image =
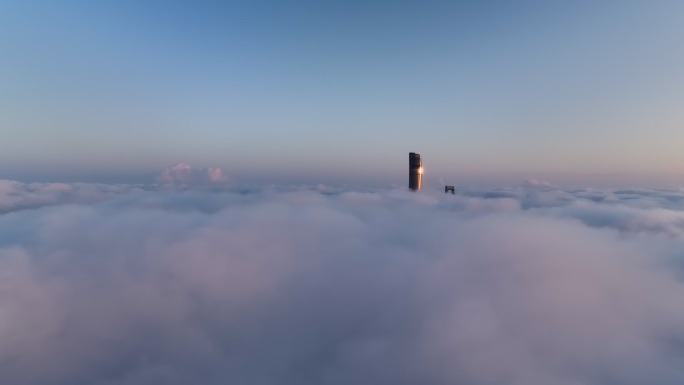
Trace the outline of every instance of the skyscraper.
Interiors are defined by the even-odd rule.
[[[409,189],[415,191],[419,191],[422,186],[422,175],[423,173],[422,162],[420,154],[415,153],[411,152],[409,155]]]

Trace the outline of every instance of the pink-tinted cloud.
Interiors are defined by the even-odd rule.
[[[324,193],[318,190],[268,189],[249,192],[186,190],[178,192],[135,191],[100,202],[69,203],[0,215],[0,372],[5,382],[18,385],[107,384],[340,384],[680,384],[684,379],[684,283],[678,278],[684,271],[681,261],[684,233],[677,219],[680,193],[676,191],[576,191],[540,192],[535,189],[469,192],[469,196],[432,193],[412,194],[402,190]],[[72,190],[87,189],[85,185],[69,185]]]

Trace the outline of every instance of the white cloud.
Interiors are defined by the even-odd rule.
[[[188,164],[184,163],[180,163],[164,169],[156,180],[161,183],[180,184],[186,184],[190,185],[197,184],[223,183],[228,181],[228,177],[223,172],[220,168],[215,168],[213,167],[200,169],[194,168]]]
[[[556,186],[551,183],[547,181],[534,179],[532,178],[527,178],[521,183],[521,187],[530,188],[556,188]]]
[[[318,188],[205,191],[139,191],[109,195],[107,201],[72,200],[94,189],[89,185],[69,185],[67,203],[0,215],[0,370],[3,380],[16,385],[69,384],[332,384],[680,384],[684,379],[684,284],[678,277],[684,270],[681,259],[684,236],[680,222],[680,192],[655,190],[629,192],[588,190],[542,192],[532,189],[473,191],[466,196],[407,192],[403,190],[324,193]],[[34,196],[30,186],[7,183],[0,195]],[[42,194],[54,187],[34,186]]]

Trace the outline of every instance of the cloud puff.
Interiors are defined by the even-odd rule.
[[[214,167],[200,169],[194,168],[185,163],[180,163],[167,168],[161,172],[157,179],[157,181],[161,183],[180,184],[209,184],[224,183],[228,181],[228,177],[224,174],[220,168],[212,168]]]
[[[521,187],[530,188],[556,188],[556,186],[549,182],[548,181],[532,179],[533,178],[527,178],[526,180],[525,178],[521,184]]]
[[[89,203],[54,205],[0,215],[0,371],[5,382],[18,385],[67,384],[362,384],[680,384],[684,379],[684,288],[681,252],[684,240],[678,220],[679,191],[629,192],[588,190],[560,191],[539,197],[539,190],[518,188],[450,195],[392,190],[322,192],[316,189],[291,189],[139,191]],[[671,208],[653,207],[653,202],[671,202]]]

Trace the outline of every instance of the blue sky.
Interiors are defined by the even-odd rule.
[[[612,176],[628,180],[676,182],[682,174],[684,133],[684,3],[677,1],[519,1],[301,1],[187,2],[175,1],[104,2],[3,1],[0,5],[0,177],[23,179],[133,179],[157,172],[172,163],[187,162],[198,167],[219,166],[236,180],[263,181],[328,182],[332,181],[404,183],[408,151],[420,152],[424,155],[427,181],[482,176],[542,176],[552,179]]]

